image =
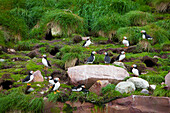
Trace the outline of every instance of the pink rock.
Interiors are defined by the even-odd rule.
[[[91,37],[82,37],[82,40],[86,40],[90,38]]]
[[[38,69],[35,73],[34,71],[34,77],[33,82],[43,82],[44,80],[44,79],[40,71]]]
[[[170,109],[170,98],[168,97],[160,97],[144,96],[137,95],[133,95],[125,98],[118,99],[108,103],[108,108],[105,109],[108,109],[108,113],[113,113],[114,110],[114,113],[169,113]]]
[[[89,91],[96,93],[98,95],[102,94],[101,93],[101,89],[109,84],[110,84],[108,80],[99,80],[93,84],[90,88]]]
[[[129,74],[125,69],[111,65],[80,65],[82,66],[77,66],[68,68],[68,71],[67,72],[70,79],[70,83],[71,83],[76,86],[76,85],[81,84],[85,84],[87,88],[88,88],[98,80],[107,80],[111,83],[116,83],[114,84],[118,83],[118,82],[123,80],[124,78],[129,76]]]
[[[165,77],[165,84],[167,84],[170,88],[170,71]]]

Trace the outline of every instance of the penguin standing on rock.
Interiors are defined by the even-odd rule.
[[[128,41],[126,36],[124,36],[123,39],[122,43],[123,43],[126,49],[129,47],[129,41]]]
[[[26,84],[29,85],[31,84],[27,84],[32,81],[34,77],[33,73],[35,72],[31,71],[30,71],[28,76],[25,78],[24,79],[22,82],[24,83],[28,83]]]
[[[87,59],[87,63],[91,63],[92,64],[94,62],[95,58],[94,54],[98,54],[94,51],[90,54],[92,55]]]
[[[82,47],[90,47],[88,46],[93,43],[90,41],[90,37],[88,37],[86,41],[83,43]]]
[[[59,91],[58,90],[60,86],[60,82],[59,81],[60,79],[59,78],[55,78],[54,81],[54,83],[51,89],[52,92],[53,90],[55,95],[57,93],[54,91],[61,92]]]
[[[150,35],[146,34],[146,32],[147,31],[143,30],[140,32],[143,34],[142,37],[144,39],[152,40],[153,39]]]
[[[111,60],[107,52],[104,52],[105,57],[104,58],[105,63],[108,64],[109,64]]]
[[[86,93],[90,92],[86,89],[85,90],[85,85],[83,84],[81,84],[76,87],[74,87],[73,86],[72,91],[78,92],[82,91]]]
[[[132,67],[132,72],[135,76],[139,76],[141,74],[139,70],[138,71],[137,66],[138,65],[134,64],[130,67]]]
[[[122,50],[121,55],[120,53],[116,59],[116,61],[117,61],[121,62],[125,57],[125,52],[123,51]]]
[[[42,62],[45,67],[43,68],[47,69],[45,68],[49,69],[47,68],[52,66],[51,65],[47,59],[46,55],[41,56],[43,57],[42,60]]]

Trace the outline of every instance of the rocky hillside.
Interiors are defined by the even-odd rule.
[[[152,112],[157,113],[169,111],[170,89],[170,38],[170,27],[169,1],[165,0],[102,0],[50,0],[46,1],[32,0],[27,1],[23,0],[18,1],[14,0],[0,0],[0,79],[0,112],[53,112],[95,112],[99,113],[108,112],[110,113],[114,111],[119,112]],[[60,79],[60,86],[58,91],[51,91],[52,86],[49,82],[49,76]],[[28,75],[30,71],[34,71],[34,78],[28,84],[22,82]],[[85,84],[86,91],[74,92],[72,88],[81,84]],[[96,51],[94,63],[88,65],[87,63],[92,51]],[[42,62],[42,55],[46,55],[51,67],[46,68]],[[141,73],[138,77],[132,71],[132,64],[136,64]],[[124,50],[126,58],[121,61],[116,61],[117,56]],[[154,39],[150,40],[142,38],[142,29]],[[126,47],[121,43],[125,35],[131,46]],[[88,48],[82,46],[89,36],[92,43]],[[106,51],[111,60],[108,65],[104,60]],[[27,90],[31,87],[31,91]]]

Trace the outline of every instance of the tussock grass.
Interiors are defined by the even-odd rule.
[[[160,84],[165,81],[164,77],[156,74],[152,74],[154,75],[140,75],[140,78],[142,78],[146,80],[151,84]]]
[[[12,15],[8,12],[2,12],[1,10],[0,14],[1,12],[0,19],[1,23],[3,27],[7,28],[7,31],[8,29],[11,33],[12,34],[12,38],[16,40],[21,40],[19,39],[15,39],[15,35],[19,35],[24,39],[28,39],[28,27],[25,22],[24,19],[19,18],[16,16]]]
[[[129,24],[130,22],[130,26],[143,26],[149,24],[149,23],[154,21],[154,16],[151,14],[146,12],[138,11],[131,11],[127,13],[122,17],[125,19],[130,21]]]
[[[170,90],[166,90],[162,88],[166,85],[157,85],[155,91],[153,93],[154,96],[158,96],[165,97],[163,96],[170,97]]]
[[[140,36],[142,36],[140,32],[142,29],[138,27],[122,27],[124,28],[119,28],[117,31],[117,32],[116,36],[120,43],[122,43],[123,37],[126,36],[129,41],[130,45],[134,45],[138,43],[140,38],[142,37]]]
[[[0,112],[6,112],[12,110],[18,110],[30,112],[34,112],[39,113],[37,112],[42,112],[42,111],[44,107],[44,105],[43,98],[36,98],[32,99],[34,98],[30,95],[26,95],[22,92],[22,88],[19,88],[11,90],[11,93],[8,95],[3,95],[1,99],[0,97]]]
[[[169,39],[170,35],[170,33],[166,30],[154,24],[149,24],[151,25],[148,25],[141,28],[144,29],[147,33],[148,34],[154,38],[155,42],[160,44],[165,42],[169,41],[170,37]]]
[[[80,33],[80,35],[83,31],[84,30],[83,25],[83,18],[82,18],[75,14],[65,11],[57,9],[58,10],[47,11],[41,19],[40,23],[40,27],[38,28],[33,29],[33,31],[31,31],[31,36],[39,36],[40,39],[40,36],[45,36],[45,33],[51,29],[49,28],[55,28],[57,26],[59,30],[60,28],[60,33],[55,35],[56,36],[68,36],[72,34],[73,33]]]

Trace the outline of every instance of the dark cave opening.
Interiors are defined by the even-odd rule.
[[[58,47],[54,47],[50,52],[51,55],[55,56],[57,52],[58,53],[59,52],[59,48]]]
[[[47,40],[51,40],[55,37],[52,36],[51,29],[50,29],[48,33],[46,33],[45,39]]]
[[[152,67],[156,65],[153,61],[149,60],[145,60],[144,63],[145,63],[147,67]]]
[[[12,81],[7,81],[9,80],[2,82],[1,85],[3,88],[3,89],[7,89],[7,90],[11,88],[13,83]]]

